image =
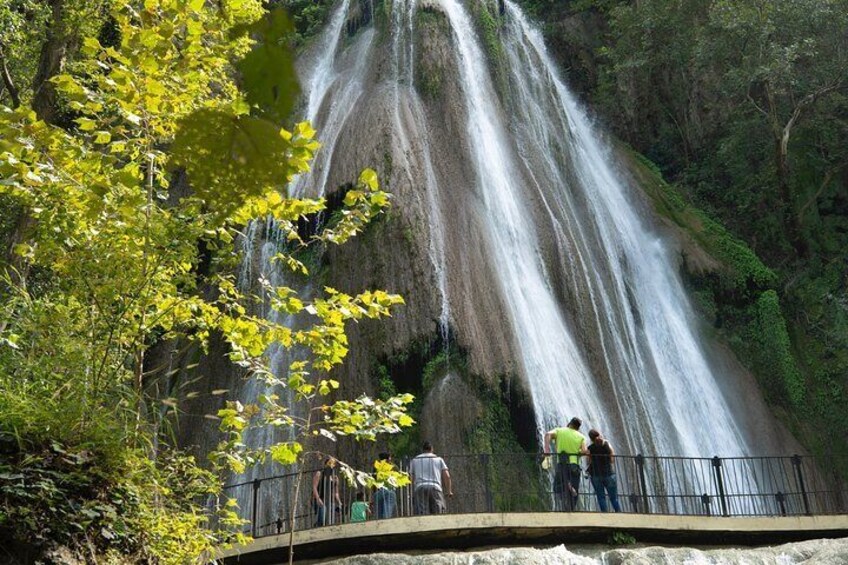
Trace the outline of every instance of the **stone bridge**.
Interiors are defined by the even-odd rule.
[[[640,543],[676,545],[770,545],[807,539],[848,537],[848,515],[768,517],[736,517],[618,514],[590,512],[567,513],[542,512],[538,513],[484,513],[407,517],[334,525],[293,532],[293,551],[297,562],[365,553],[426,550],[450,550],[512,545],[539,546],[605,543],[617,532],[626,533]],[[287,562],[290,533],[261,537],[246,545],[230,549],[219,556],[226,564],[279,564]]]

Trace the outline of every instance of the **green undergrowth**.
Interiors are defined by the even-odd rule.
[[[185,563],[235,538],[229,527],[240,529],[240,523],[232,513],[219,514],[221,530],[211,525],[207,502],[218,498],[221,483],[216,475],[204,469],[192,456],[163,444],[154,447],[135,429],[145,425],[135,420],[130,410],[131,397],[116,402],[123,408],[105,407],[80,387],[56,387],[50,382],[33,379],[24,382],[7,381],[0,391],[0,525],[0,555],[26,555],[40,559],[59,547],[87,563]]]
[[[636,538],[632,535],[624,531],[616,530],[608,536],[607,543],[610,545],[617,546],[621,546],[632,545],[636,543]]]
[[[3,501],[0,518],[0,552],[16,545],[43,552],[59,547],[67,547],[74,555],[85,555],[94,562],[130,563],[135,562],[184,563],[226,541],[231,535],[207,529],[209,517],[202,506],[208,497],[217,495],[219,484],[215,476],[199,467],[192,457],[176,452],[160,452],[155,462],[141,450],[124,449],[109,453],[101,442],[70,445],[57,442],[21,449],[5,435],[0,463],[0,497]]]
[[[492,501],[495,512],[544,511],[548,510],[549,500],[547,493],[547,476],[540,472],[538,462],[533,456],[527,455],[528,449],[519,442],[509,408],[501,392],[495,389],[478,385],[477,394],[484,407],[483,414],[467,441],[470,453],[493,454],[485,463],[485,476],[492,487]]]

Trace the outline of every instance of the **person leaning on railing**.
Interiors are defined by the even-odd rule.
[[[565,428],[556,428],[546,433],[543,444],[545,455],[550,454],[551,441],[555,440],[555,448],[558,455],[558,462],[554,485],[554,492],[558,495],[560,506],[559,510],[574,511],[577,506],[581,475],[580,456],[588,455],[589,453],[586,447],[586,438],[578,431],[583,422],[579,418],[573,417]]]
[[[615,453],[609,442],[596,429],[591,429],[588,433],[591,442],[588,447],[590,460],[588,470],[589,476],[597,497],[600,512],[608,512],[607,495],[615,512],[621,512],[617,491],[617,484],[614,465]]]
[[[341,505],[338,476],[335,469],[336,461],[332,456],[325,459],[323,469],[314,472],[312,486],[313,508],[317,517],[313,527],[318,527],[326,525],[333,522],[335,517],[334,513],[340,511]]]

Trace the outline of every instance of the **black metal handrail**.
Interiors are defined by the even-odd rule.
[[[638,455],[616,455],[613,467],[620,511],[629,513],[716,516],[776,516],[842,514],[848,513],[848,487],[835,471],[846,467],[832,460],[825,462],[809,456],[705,457],[648,456]],[[576,500],[568,494],[567,466],[552,456],[548,470],[542,467],[543,455],[509,452],[505,454],[468,454],[443,456],[451,472],[455,496],[448,501],[448,513],[578,511],[599,512],[601,502],[586,471],[586,459],[582,457]],[[237,500],[240,513],[249,524],[247,531],[254,537],[310,528],[318,525],[350,522],[350,506],[359,491],[370,504],[373,518],[376,512],[375,493],[337,481],[339,504],[328,495],[322,521],[318,521],[318,508],[313,500],[312,481],[317,468],[303,468],[302,471],[249,480],[224,486],[224,495]],[[412,486],[390,490],[394,504],[389,517],[414,516]],[[397,460],[398,470],[407,471],[409,459]],[[301,482],[296,501],[294,494],[298,476]],[[332,493],[334,485],[324,485],[324,493]],[[603,496],[608,508],[612,506],[610,496]],[[295,513],[293,525],[290,512],[294,506]]]

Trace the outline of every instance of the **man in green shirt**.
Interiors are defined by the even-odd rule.
[[[558,509],[571,511],[576,509],[582,471],[580,464],[580,457],[588,454],[585,437],[578,431],[583,423],[579,418],[573,417],[565,428],[556,428],[546,433],[544,439],[544,450],[546,457],[550,452],[551,441],[555,441],[555,448],[558,455],[558,462],[554,484],[554,489],[559,505]]]

